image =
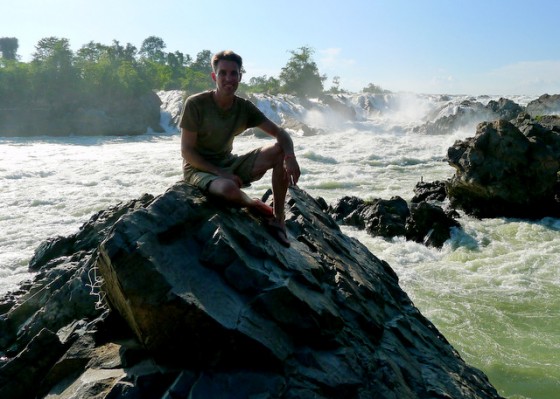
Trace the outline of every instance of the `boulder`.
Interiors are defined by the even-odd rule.
[[[526,112],[530,114],[533,117],[539,117],[537,116],[560,114],[560,94],[552,95],[546,94],[542,94],[539,98],[528,103],[526,107]]]
[[[434,112],[428,117],[428,121],[421,125],[413,128],[414,133],[433,135],[447,134],[460,129],[468,129],[481,121],[494,119],[492,110],[486,107],[480,102],[473,100],[464,100],[458,106],[452,101]]]
[[[419,181],[413,190],[415,194],[411,201],[413,203],[419,203],[424,201],[428,201],[432,202],[434,201],[441,202],[445,200],[447,196],[446,187],[446,183],[443,181],[439,181],[429,182]]]
[[[497,101],[491,99],[486,106],[477,101],[471,100],[464,100],[458,106],[451,102],[435,112],[428,118],[431,119],[422,125],[413,128],[413,132],[417,133],[434,135],[439,134],[447,134],[460,129],[468,129],[473,128],[480,122],[498,119],[512,120],[516,118],[519,114],[523,113],[523,108],[511,100],[505,98],[501,98]]]
[[[365,220],[365,228],[368,233],[374,236],[380,236],[386,238],[391,238],[397,236],[406,236],[406,220],[410,214],[407,202],[403,198],[396,196],[388,200],[382,199],[376,199],[370,204],[364,207],[360,212],[361,217]]]
[[[451,228],[461,228],[460,224],[451,216],[438,206],[424,201],[419,203],[412,203],[410,209],[410,214],[406,220],[406,239],[410,240],[434,247],[441,248],[446,241],[451,237]]]
[[[554,198],[557,190],[557,174],[560,166],[557,143],[557,134],[546,129],[539,125],[530,125],[523,119],[525,125],[524,130],[529,137],[513,124],[503,120],[478,124],[476,135],[463,141],[457,141],[448,150],[447,158],[450,165],[456,169],[455,174],[447,183],[447,190],[452,206],[460,208],[468,213],[478,217],[510,216],[515,217],[537,217],[558,215],[558,204]]]
[[[339,223],[355,227],[361,230],[366,230],[368,234],[389,239],[399,236],[430,246],[441,248],[446,240],[451,238],[451,227],[460,228],[460,224],[455,219],[456,213],[444,211],[439,205],[429,203],[429,201],[442,201],[446,197],[444,182],[437,182],[429,183],[419,182],[415,190],[416,194],[410,207],[404,199],[397,196],[388,200],[378,199],[367,201],[351,196],[346,196],[340,199],[325,210]]]
[[[99,236],[88,243],[100,243],[96,250],[79,250],[79,256],[68,255],[69,248],[80,247],[67,238],[63,244],[43,247],[39,274],[66,265],[66,272],[53,276],[52,280],[17,298],[13,307],[1,318],[0,329],[10,324],[20,333],[32,326],[35,335],[8,334],[1,346],[0,380],[4,389],[17,389],[10,381],[16,370],[29,370],[18,379],[26,390],[7,397],[68,398],[202,398],[217,397],[240,398],[429,398],[440,397],[467,398],[500,398],[483,373],[465,363],[432,323],[424,317],[398,285],[398,277],[387,263],[374,256],[364,245],[340,232],[337,223],[322,210],[325,206],[297,188],[290,188],[287,210],[287,227],[292,246],[287,249],[272,239],[260,221],[243,210],[228,208],[205,197],[197,189],[179,182],[163,194],[151,200],[113,210],[121,215],[108,230],[96,224],[114,219],[109,214],[88,222],[81,230]],[[81,288],[105,298],[102,302],[92,300],[88,311],[74,314],[72,321],[60,309],[72,303],[77,290],[63,290],[67,282],[85,274],[92,277]],[[51,302],[51,308],[36,308],[18,311],[28,301],[39,307],[41,302]],[[43,342],[48,342],[50,350],[46,356]],[[49,317],[36,318],[34,314],[43,312]],[[67,262],[74,258],[73,269]]]
[[[510,121],[518,117],[519,114],[523,113],[523,108],[519,105],[511,100],[504,98],[500,98],[498,101],[492,100],[486,105],[486,108],[492,111],[496,119],[502,119]]]

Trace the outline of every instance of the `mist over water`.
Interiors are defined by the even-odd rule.
[[[349,227],[342,227],[344,232],[359,239],[378,257],[387,261],[398,274],[401,285],[424,315],[430,319],[468,363],[483,370],[502,395],[511,398],[557,399],[560,388],[560,272],[560,219],[548,218],[533,222],[509,219],[478,220],[462,215],[460,222],[464,229],[454,231],[452,238],[439,250],[398,238],[389,241],[373,237]],[[30,278],[26,266],[38,245],[49,237],[72,234],[96,212],[118,203],[140,197],[144,193],[159,195],[181,178],[180,138],[176,131],[161,135],[149,134],[133,137],[0,138],[0,294],[15,289],[21,281]],[[414,134],[410,129],[436,108],[439,98],[411,96],[383,102],[384,112],[366,115],[355,123],[321,110],[306,115],[308,125],[323,129],[320,134],[307,137],[294,132],[295,149],[303,173],[298,185],[314,197],[322,196],[329,204],[347,194],[367,199],[399,196],[410,201],[416,182],[448,179],[454,172],[444,160],[448,147],[456,140],[474,135],[474,129],[467,128],[444,135],[433,136]],[[235,151],[240,152],[271,143],[270,139],[242,136],[235,141]],[[261,196],[270,186],[270,173],[247,190],[251,196]],[[275,110],[264,100],[258,105],[271,116],[280,106],[292,111],[299,106],[278,100]]]

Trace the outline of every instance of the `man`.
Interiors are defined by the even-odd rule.
[[[300,169],[294,153],[293,143],[288,133],[271,121],[251,102],[235,95],[241,78],[242,58],[232,51],[223,51],[213,55],[211,76],[216,85],[214,90],[201,93],[191,96],[186,100],[180,121],[184,179],[210,195],[220,198],[235,206],[245,207],[252,213],[263,217],[276,239],[285,246],[290,246],[285,227],[285,199],[289,184],[297,184],[300,174]],[[243,155],[231,154],[234,137],[251,127],[257,127],[277,139],[276,143],[252,151]],[[271,168],[272,174],[273,209],[259,200],[251,198],[240,189],[253,181],[259,180]]]

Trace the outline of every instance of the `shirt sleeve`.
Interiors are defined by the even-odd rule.
[[[179,126],[186,129],[190,131],[197,132],[199,128],[200,124],[201,117],[199,108],[196,103],[190,96],[185,102],[183,109]]]
[[[247,100],[246,102],[247,110],[247,128],[257,127],[267,120],[267,119],[263,112],[255,106],[252,102]]]

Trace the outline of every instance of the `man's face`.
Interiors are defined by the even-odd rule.
[[[241,79],[241,74],[238,67],[237,63],[234,61],[224,60],[220,60],[217,65],[216,72],[212,72],[212,78],[216,83],[217,89],[225,94],[234,94],[238,87],[238,85]]]

